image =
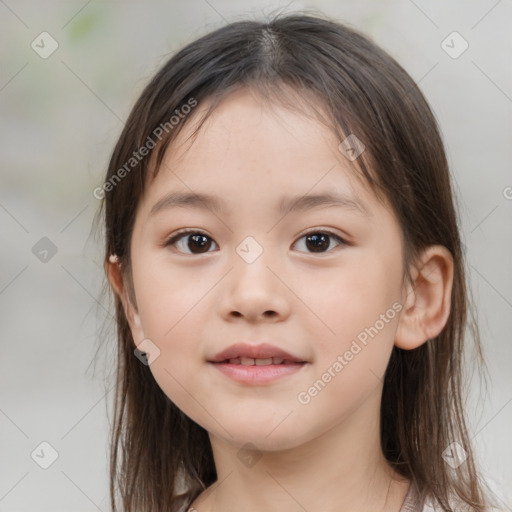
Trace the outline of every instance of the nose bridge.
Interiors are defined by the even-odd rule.
[[[275,259],[270,248],[265,248],[254,236],[247,236],[236,248],[232,259],[233,267],[229,287],[223,301],[223,314],[235,314],[252,318],[267,315],[271,312],[280,316],[286,316],[289,311],[289,306],[285,288],[274,274]]]
[[[275,259],[272,254],[272,250],[261,243],[253,236],[246,236],[235,249],[236,254],[233,259],[235,281],[243,286],[244,282],[253,292],[262,293],[268,292],[270,288],[275,289],[274,276],[268,267],[272,268],[272,263]]]
[[[246,264],[251,265],[261,257],[263,253],[267,252],[262,245],[254,236],[250,235],[245,238],[240,243],[236,248],[236,252],[238,255]]]

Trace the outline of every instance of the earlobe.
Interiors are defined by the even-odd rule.
[[[122,273],[119,262],[110,260],[105,263],[105,269],[110,284],[114,292],[120,299],[122,303],[126,318],[130,327],[135,344],[136,344],[145,338],[138,310],[132,303],[125,287]]]
[[[451,296],[453,281],[453,259],[449,250],[440,245],[434,245],[424,250],[418,263],[412,270],[412,283],[409,283],[404,291],[403,300],[404,307],[400,315],[398,327],[395,336],[395,345],[401,349],[410,350],[419,347],[429,339],[434,338],[442,331],[448,320],[451,304]]]
[[[110,259],[104,262],[105,273],[106,273],[109,282],[115,294],[122,297],[124,291],[122,275],[120,265],[117,261],[113,261]]]
[[[130,327],[135,345],[138,345],[145,337],[141,322],[139,313],[135,307],[131,303],[129,299],[123,302],[124,309]]]

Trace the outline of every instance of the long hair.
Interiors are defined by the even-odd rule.
[[[195,133],[223,98],[239,88],[249,88],[265,99],[296,109],[290,91],[309,102],[340,140],[354,133],[367,147],[353,165],[379,198],[388,200],[403,231],[405,268],[414,263],[421,250],[432,244],[443,244],[453,256],[454,272],[450,316],[442,333],[412,351],[394,347],[385,376],[381,407],[381,448],[390,465],[414,483],[423,497],[433,497],[448,511],[453,496],[472,510],[487,510],[485,492],[473,456],[463,406],[466,389],[463,378],[466,326],[472,338],[477,368],[484,369],[479,333],[466,283],[466,269],[445,149],[436,119],[416,83],[392,57],[357,30],[317,15],[295,13],[261,21],[237,21],[208,33],[180,49],[159,70],[136,101],[113,152],[103,186],[97,192],[103,199],[98,215],[104,220],[105,262],[115,253],[122,265],[124,281],[133,297],[130,264],[130,243],[136,208],[151,176],[156,176],[166,148],[194,115],[193,108],[208,98],[211,102]],[[122,512],[175,512],[188,505],[217,478],[210,442],[206,430],[184,415],[160,389],[148,368],[134,356],[134,341],[119,297],[115,296],[117,335],[114,420],[111,434],[110,487],[112,509],[117,512],[117,497],[121,500]],[[467,460],[455,470],[446,464],[442,455],[453,441],[463,446]],[[149,157],[140,157],[143,148],[151,148]]]

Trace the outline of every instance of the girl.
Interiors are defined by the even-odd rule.
[[[473,332],[478,360],[482,363],[477,324],[469,318],[464,264],[445,151],[434,116],[416,84],[396,61],[361,33],[323,17],[297,14],[277,17],[268,22],[242,21],[227,25],[187,45],[165,64],[139,97],[114,150],[102,188],[106,239],[105,270],[115,295],[118,344],[115,415],[112,436],[110,493],[114,512],[120,499],[122,511],[268,512],[337,511],[489,510],[472,453],[463,408],[461,366],[466,326]]]

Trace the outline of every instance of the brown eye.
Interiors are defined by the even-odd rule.
[[[313,253],[318,253],[327,252],[331,245],[331,239],[335,239],[338,243],[337,245],[346,244],[346,243],[342,238],[335,234],[331,232],[327,231],[312,231],[302,236],[299,240],[305,239],[305,245],[308,250]]]
[[[209,250],[212,245],[212,243],[216,245],[210,237],[201,232],[193,231],[192,230],[181,232],[171,238],[165,245],[168,246],[174,246],[181,252],[188,254],[200,254],[210,252]]]

